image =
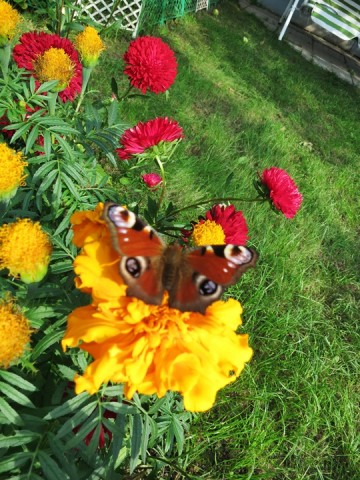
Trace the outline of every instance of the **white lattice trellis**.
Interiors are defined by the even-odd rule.
[[[132,32],[135,37],[138,31],[140,15],[142,8],[143,0],[90,0],[81,0],[80,5],[82,12],[88,15],[94,21],[103,25],[108,23],[108,20],[111,14],[114,21],[120,21],[121,28]]]
[[[208,9],[209,7],[209,0],[197,0],[196,8],[196,12],[202,9]]]

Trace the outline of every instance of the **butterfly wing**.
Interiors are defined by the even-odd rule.
[[[207,306],[218,299],[219,299],[224,290],[224,288],[237,282],[243,273],[249,268],[255,266],[258,255],[255,251],[244,246],[228,245],[218,245],[196,248],[184,256],[176,289],[170,293],[169,305],[184,311],[198,311],[204,313]]]
[[[155,231],[132,212],[121,206],[113,203],[105,203],[103,215],[111,234],[112,242],[114,249],[118,252],[121,257],[119,269],[124,282],[128,285],[127,295],[136,297],[149,304],[160,304],[162,300],[164,289],[162,283],[162,274],[163,264],[161,259],[164,248],[163,243]]]

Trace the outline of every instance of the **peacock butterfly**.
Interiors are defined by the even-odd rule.
[[[183,249],[178,245],[165,245],[154,229],[143,221],[132,212],[123,207],[113,203],[106,203],[104,207],[103,218],[106,222],[111,234],[113,247],[121,257],[119,268],[122,277],[127,286],[127,296],[137,297],[147,303],[158,305],[162,303],[163,294],[166,289],[169,295],[169,306],[184,311],[191,311],[204,313],[207,306],[219,298],[223,292],[224,288],[237,282],[242,274],[250,267],[254,267],[258,256],[255,251],[247,247],[229,244],[198,247],[193,249]]]

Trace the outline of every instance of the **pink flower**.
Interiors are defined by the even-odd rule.
[[[293,218],[301,206],[303,198],[292,178],[288,175],[286,171],[276,167],[272,167],[264,170],[261,177],[261,182],[268,190],[267,195],[271,200],[276,209],[282,212],[286,218]]]
[[[129,47],[123,58],[126,64],[127,64],[123,72],[129,77],[131,85],[139,89],[144,95],[147,89],[155,93],[165,92],[173,83],[177,74],[177,63],[174,53],[168,45],[159,38],[148,36],[142,36],[131,42]]]
[[[133,155],[144,153],[148,149],[159,144],[161,142],[173,142],[184,137],[182,129],[177,122],[166,117],[158,117],[145,123],[140,122],[134,127],[126,130],[123,134],[120,140],[122,147],[116,150],[119,157],[124,160],[129,158]]]
[[[147,187],[152,188],[156,187],[158,185],[162,182],[162,177],[159,175],[155,173],[147,173],[149,174],[144,174],[143,173],[142,178]]]

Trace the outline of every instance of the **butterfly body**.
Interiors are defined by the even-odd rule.
[[[169,306],[184,311],[198,311],[204,313],[207,306],[219,298],[225,287],[235,283],[246,269],[255,265],[257,257],[256,252],[244,246],[226,245],[207,246],[186,250],[177,245],[165,245],[156,232],[132,212],[118,205],[111,203],[106,203],[104,209],[103,216],[111,232],[113,247],[121,256],[119,270],[121,275],[127,286],[127,295],[136,297],[149,304],[158,305],[162,303],[163,295],[166,290],[169,295]]]

